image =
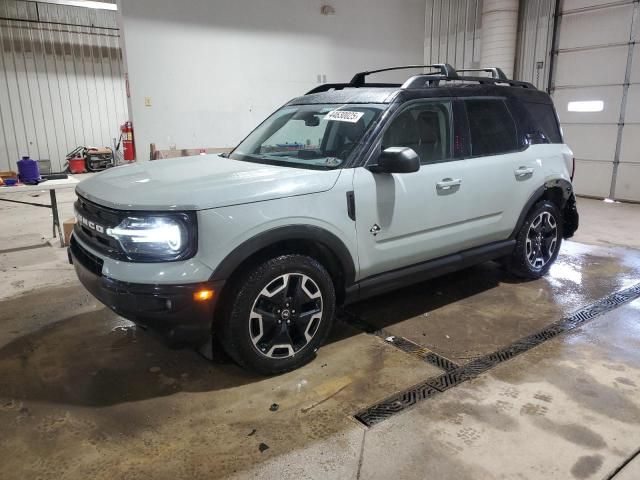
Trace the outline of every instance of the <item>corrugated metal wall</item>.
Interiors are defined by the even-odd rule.
[[[516,54],[516,61],[515,78],[533,83],[539,89],[546,89],[548,84],[554,20],[554,13],[556,0],[527,0],[520,2],[518,29],[518,44]]]
[[[16,161],[24,154],[36,159],[51,159],[53,171],[63,169],[65,154],[79,145],[110,146],[113,138],[119,135],[118,126],[127,119],[127,110],[121,51],[115,12],[26,1],[0,0],[0,170],[16,168]]]
[[[467,68],[476,68],[480,66],[480,35],[482,4],[482,0],[426,0],[424,60],[425,64],[442,63],[446,62],[458,69]]]

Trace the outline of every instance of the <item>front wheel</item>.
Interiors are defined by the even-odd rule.
[[[332,280],[325,268],[316,260],[304,255],[292,254],[277,257],[261,263],[237,278],[233,285],[225,314],[220,326],[221,343],[226,352],[241,366],[266,375],[282,373],[300,367],[313,359],[318,348],[324,341],[332,325],[335,309],[335,292]]]
[[[510,272],[522,278],[536,279],[546,274],[558,255],[562,240],[562,220],[560,212],[554,203],[543,199],[531,209],[517,235],[516,240],[516,246],[511,256],[506,258],[504,263]]]

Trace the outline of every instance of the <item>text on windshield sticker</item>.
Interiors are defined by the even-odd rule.
[[[361,119],[365,112],[352,111],[340,110],[335,110],[327,113],[324,119],[326,120],[347,122],[352,123],[356,123]]]

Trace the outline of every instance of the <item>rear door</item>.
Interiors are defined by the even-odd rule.
[[[476,246],[508,238],[511,233],[524,206],[530,197],[543,182],[542,161],[520,141],[516,122],[504,99],[498,98],[475,98],[462,100],[467,114],[471,154],[467,160],[465,184],[470,198],[468,209],[469,217],[476,219],[475,228],[471,231],[470,244]]]

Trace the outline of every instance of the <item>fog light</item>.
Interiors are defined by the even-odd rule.
[[[202,289],[195,292],[194,291],[193,297],[195,301],[207,301],[213,298],[214,294],[214,290],[208,289]]]

